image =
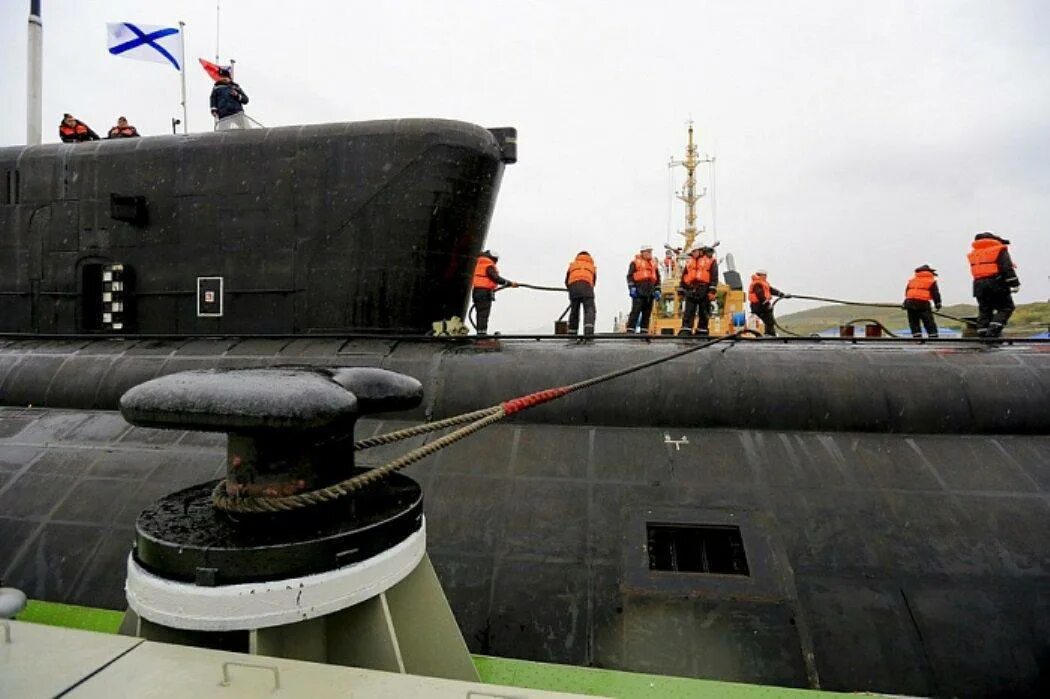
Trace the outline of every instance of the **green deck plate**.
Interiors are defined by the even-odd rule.
[[[474,655],[473,660],[483,683],[613,697],[676,699],[680,698],[701,699],[708,697],[730,699],[779,699],[828,696],[832,693],[795,689],[723,682],[551,664],[490,656]],[[107,633],[117,633],[123,617],[124,612],[64,604],[30,600],[26,608],[17,618],[21,621]]]
[[[108,633],[116,633],[123,618],[123,612],[57,603],[30,600],[24,610],[17,616],[17,620],[54,626]]]
[[[482,681],[486,683],[545,690],[614,697],[674,699],[678,698],[769,699],[806,698],[840,696],[833,693],[796,689],[705,680],[550,664],[488,656],[474,655],[474,661]]]

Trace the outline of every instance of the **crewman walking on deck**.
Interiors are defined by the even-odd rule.
[[[756,316],[763,322],[765,336],[776,336],[774,311],[772,305],[772,296],[791,298],[790,294],[784,293],[768,284],[766,270],[760,269],[753,274],[749,289],[749,300],[751,313]]]
[[[658,261],[654,260],[651,246],[642,246],[639,253],[629,265],[626,277],[629,294],[632,301],[632,307],[627,319],[626,332],[647,334],[654,300],[659,300],[661,278]]]
[[[680,288],[685,298],[685,303],[681,328],[678,335],[687,335],[693,332],[692,328],[694,317],[699,316],[695,335],[708,336],[711,302],[709,293],[717,284],[718,267],[714,255],[714,249],[707,246],[694,246],[690,251],[680,283]]]
[[[989,232],[982,232],[975,236],[968,258],[973,279],[973,292],[978,304],[978,335],[982,337],[996,337],[1000,336],[1015,308],[1010,294],[1019,291],[1020,285],[1008,249],[1010,241]]]
[[[927,336],[931,338],[938,337],[938,329],[930,306],[931,300],[937,311],[941,311],[942,303],[936,277],[936,270],[925,264],[914,270],[915,274],[907,284],[903,306],[907,313],[910,330],[913,338],[922,338],[921,324],[925,329]]]
[[[476,328],[478,336],[483,336],[487,334],[487,328],[496,289],[502,286],[516,287],[517,284],[501,277],[496,266],[499,256],[496,251],[484,250],[477,260],[473,277],[473,287],[472,298],[476,311]]]
[[[569,335],[578,335],[580,310],[582,306],[583,312],[584,336],[590,336],[594,334],[596,317],[596,311],[594,287],[596,283],[596,268],[593,259],[587,251],[581,251],[568,267],[565,278],[565,284],[569,294],[570,310],[568,321]]]

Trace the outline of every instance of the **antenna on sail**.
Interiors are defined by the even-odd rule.
[[[216,0],[216,38],[215,61],[216,65],[220,63],[220,0]]]

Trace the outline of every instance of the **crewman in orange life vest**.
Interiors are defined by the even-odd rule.
[[[489,318],[496,289],[501,286],[509,286],[514,287],[518,285],[500,276],[496,264],[499,257],[497,252],[492,250],[486,250],[479,256],[474,270],[472,300],[477,312],[476,325],[477,335],[482,336],[486,335]]]
[[[594,287],[596,283],[596,267],[592,258],[587,251],[581,251],[568,267],[565,278],[565,284],[569,294],[570,308],[568,323],[569,334],[578,335],[580,308],[583,307],[584,336],[593,336],[595,328],[596,312]]]
[[[1008,251],[1009,241],[989,232],[982,232],[975,236],[970,253],[967,255],[973,279],[973,292],[978,304],[978,334],[983,337],[999,337],[1015,307],[1010,294],[1019,291],[1020,284]]]
[[[107,139],[130,138],[141,137],[136,128],[128,123],[126,117],[120,116],[117,121],[117,125],[113,127],[108,131]]]
[[[680,291],[685,295],[685,302],[681,329],[678,335],[687,335],[693,332],[693,320],[698,314],[698,321],[695,334],[707,337],[710,316],[711,302],[710,292],[717,288],[718,266],[712,247],[696,245],[689,251],[690,258],[686,263],[680,283]]]
[[[938,337],[938,329],[930,305],[931,300],[938,312],[942,306],[941,298],[936,278],[936,270],[925,264],[914,270],[915,274],[907,284],[903,306],[907,313],[908,321],[912,337],[921,338],[920,322],[925,329],[927,336],[933,338]]]
[[[94,140],[100,140],[98,135],[87,125],[74,117],[70,114],[66,113],[59,126],[59,133],[61,141],[67,143],[72,143],[89,141]]]
[[[626,278],[632,305],[626,324],[626,333],[638,332],[647,334],[653,302],[660,299],[660,263],[652,257],[652,246],[643,246],[628,267]]]
[[[776,336],[775,321],[771,297],[775,296],[785,298],[791,298],[790,294],[784,293],[768,284],[766,270],[760,269],[755,272],[751,279],[749,294],[750,311],[762,321],[765,329],[765,336]]]

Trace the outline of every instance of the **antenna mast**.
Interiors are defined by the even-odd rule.
[[[216,0],[216,40],[215,63],[219,65],[220,59],[220,0]]]
[[[694,139],[694,123],[691,119],[688,123],[688,141],[685,158],[681,160],[670,159],[669,167],[682,166],[686,169],[687,177],[682,190],[676,192],[676,197],[686,204],[685,220],[686,224],[685,229],[678,233],[684,237],[684,250],[689,250],[694,244],[699,233],[706,231],[702,227],[698,229],[696,225],[697,215],[696,205],[699,200],[707,194],[706,186],[698,192],[696,178],[696,169],[699,164],[714,163],[714,158],[708,156],[700,157],[698,149]]]

